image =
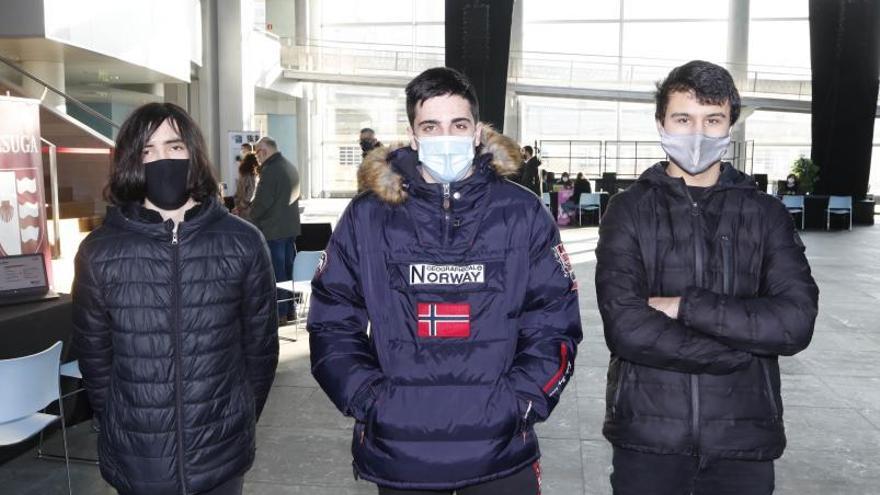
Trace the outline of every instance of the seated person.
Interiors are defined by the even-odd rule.
[[[798,180],[797,176],[793,174],[789,174],[783,187],[779,190],[778,195],[799,195],[801,194]]]
[[[581,194],[586,193],[591,193],[591,186],[589,180],[583,177],[583,173],[578,173],[573,185],[573,193],[569,199],[562,206],[563,210],[569,213],[577,211]]]

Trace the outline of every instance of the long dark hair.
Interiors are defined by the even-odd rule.
[[[199,128],[184,109],[172,103],[148,103],[136,109],[124,122],[117,137],[115,151],[113,155],[109,180],[104,192],[105,199],[110,203],[120,206],[144,200],[146,191],[145,168],[142,154],[148,140],[162,123],[168,119],[183,141],[190,155],[189,162],[188,191],[192,199],[199,202],[219,195],[219,186],[211,165],[207,157],[205,141]]]
[[[238,169],[240,175],[244,176],[249,175],[254,175],[258,173],[259,167],[259,163],[254,153],[246,153],[242,159]]]

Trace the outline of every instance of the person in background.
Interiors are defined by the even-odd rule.
[[[533,147],[528,145],[522,148],[522,152],[525,163],[522,169],[521,177],[522,185],[533,192],[538,196],[541,196],[541,180],[542,176],[539,172],[541,161],[535,156]]]
[[[570,176],[568,172],[563,172],[561,175],[560,179],[559,184],[562,188],[569,189],[573,188],[573,183],[570,179]]]
[[[360,130],[359,140],[359,144],[362,150],[362,158],[366,156],[372,149],[382,146],[382,144],[375,136],[374,130],[370,128],[364,128]]]
[[[200,130],[183,109],[170,103],[150,103],[135,110],[119,130],[106,197],[110,205],[103,225],[85,237],[76,255],[72,297],[73,343],[91,406],[99,425],[98,448],[101,475],[122,495],[241,494],[244,474],[255,460],[256,423],[268,397],[278,361],[275,281],[266,243],[256,227],[230,214],[218,201],[218,190]]]
[[[277,282],[291,280],[294,260],[296,254],[295,239],[301,233],[299,208],[300,190],[300,178],[297,170],[278,150],[276,140],[267,136],[260,139],[255,146],[256,156],[261,165],[258,185],[251,206],[250,219],[264,235],[270,252]],[[278,304],[278,324],[284,326],[295,318],[295,307],[292,293],[283,289],[278,289],[278,300],[285,301]]]
[[[250,214],[251,204],[256,188],[259,170],[259,164],[255,154],[249,153],[244,156],[238,169],[239,173],[234,200],[234,205],[233,214],[245,219],[250,219]]]
[[[777,194],[784,195],[799,195],[803,193],[800,190],[799,182],[797,176],[793,174],[789,174],[782,189]]]

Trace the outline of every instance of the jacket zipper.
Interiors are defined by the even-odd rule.
[[[723,271],[723,276],[722,280],[723,284],[723,294],[728,296],[733,293],[732,282],[732,267],[731,248],[730,237],[726,234],[721,236],[721,240]]]
[[[450,211],[451,207],[450,190],[451,187],[449,183],[443,183],[443,202],[442,204],[444,212],[444,240],[443,238],[444,245],[449,243],[450,231],[449,232],[451,216]]]
[[[179,243],[176,225],[173,230],[171,243],[172,249],[173,271],[172,293],[173,307],[173,330],[175,334],[175,379],[176,401],[175,408],[177,429],[178,461],[181,491],[183,495],[187,494],[184,459],[182,396],[182,364],[181,347],[182,349],[180,322],[179,318],[180,310],[180,292],[179,284],[180,280],[179,265]]]
[[[618,359],[618,366],[617,387],[614,396],[612,406],[612,412],[611,410],[612,417],[616,417],[617,412],[617,408],[620,398],[623,381],[625,377],[626,367],[626,362],[619,358]]]
[[[758,361],[762,371],[766,385],[767,392],[773,417],[773,421],[777,421],[779,418],[778,406],[775,397],[770,376],[769,370],[765,361],[766,358],[758,357]]]
[[[687,195],[691,205],[691,214],[693,218],[694,233],[693,231],[695,258],[695,281],[697,287],[703,287],[703,256],[702,247],[700,241],[701,235],[701,226],[699,204],[692,199],[690,193],[686,188]],[[699,398],[700,394],[700,380],[698,374],[691,374],[690,378],[691,386],[692,428],[692,433],[694,444],[694,455],[700,455],[700,402]]]

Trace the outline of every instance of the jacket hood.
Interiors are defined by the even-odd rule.
[[[406,171],[394,166],[393,162],[397,152],[406,149],[412,150],[407,145],[399,144],[393,147],[383,146],[374,149],[368,153],[358,171],[358,191],[371,191],[383,201],[392,204],[402,204],[408,195],[405,183],[413,171]],[[496,177],[507,177],[518,173],[522,164],[519,144],[510,138],[492,129],[489,124],[484,123],[478,155],[474,159],[475,166],[480,162],[479,157],[491,158],[489,164]]]
[[[685,194],[686,190],[682,179],[670,176],[667,173],[668,161],[662,161],[657,163],[642,173],[637,182],[642,182],[657,187],[666,187],[678,192]],[[729,162],[722,162],[721,167],[721,172],[718,183],[712,187],[717,190],[734,189],[749,189],[756,190],[755,182],[752,177],[736,169]]]

